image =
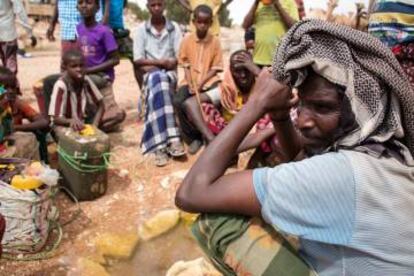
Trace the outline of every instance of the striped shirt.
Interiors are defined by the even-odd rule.
[[[66,81],[63,77],[58,80],[54,86],[50,102],[49,109],[49,116],[71,118],[76,118],[83,121],[87,118],[87,107],[92,106],[98,106],[103,97],[98,89],[88,76],[85,76],[84,86],[80,93],[75,92],[73,88],[68,81]]]
[[[369,33],[370,33],[378,38],[389,47],[395,46],[397,44],[405,43],[414,41],[414,2],[411,0],[377,0],[372,9],[372,12],[369,19]]]
[[[363,153],[352,151],[341,151],[319,155],[299,162],[290,163],[276,167],[254,170],[253,181],[257,197],[261,204],[263,218],[269,223],[282,232],[298,236],[301,242],[301,255],[321,275],[413,275],[414,269],[414,225],[413,221],[414,199],[414,168],[406,166],[394,159],[385,157],[376,158]]]

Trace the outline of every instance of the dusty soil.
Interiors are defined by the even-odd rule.
[[[173,201],[176,188],[182,177],[197,157],[189,155],[187,159],[173,161],[163,168],[157,168],[153,166],[152,157],[142,156],[139,146],[143,125],[138,121],[136,108],[140,91],[134,78],[130,63],[124,59],[116,69],[116,77],[114,88],[116,99],[120,106],[126,110],[128,115],[127,119],[123,126],[122,132],[111,134],[112,156],[113,167],[109,171],[108,192],[102,197],[93,201],[80,203],[81,213],[75,220],[63,228],[64,233],[62,241],[54,257],[48,260],[27,262],[16,262],[0,260],[0,275],[67,275],[73,267],[77,258],[92,255],[95,249],[93,242],[98,233],[121,233],[136,232],[142,222],[161,210],[175,207]],[[59,72],[60,55],[58,42],[50,43],[44,39],[44,26],[40,25],[36,30],[40,39],[38,47],[30,52],[33,58],[19,58],[19,78],[23,92],[23,97],[31,101],[33,106],[37,106],[31,86],[38,80],[50,74]],[[78,207],[62,192],[57,198],[61,222],[67,222],[76,211]],[[241,47],[240,40],[243,36],[239,33],[236,40],[224,34],[222,39],[228,50],[234,50]],[[186,254],[184,249],[181,258],[186,259],[194,254]],[[120,170],[127,170],[129,175],[120,174]],[[228,32],[234,36],[234,32]]]

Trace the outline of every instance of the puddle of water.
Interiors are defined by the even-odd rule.
[[[106,270],[112,275],[117,276],[133,275],[136,276],[156,276],[165,275],[167,270],[176,262],[181,260],[188,261],[201,257],[203,254],[201,250],[192,236],[189,228],[181,223],[165,234],[146,242],[140,241],[137,247],[136,251],[131,260],[118,262]]]

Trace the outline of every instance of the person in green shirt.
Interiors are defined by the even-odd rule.
[[[253,54],[253,59],[254,63],[260,66],[267,66],[272,64],[273,54],[281,38],[292,25],[296,23],[299,19],[298,9],[295,0],[255,0],[250,10],[246,16],[243,23],[243,28],[246,30],[253,25],[255,26],[255,48]]]

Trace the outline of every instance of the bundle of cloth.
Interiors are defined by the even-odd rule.
[[[392,50],[398,60],[409,78],[411,85],[414,85],[414,30],[412,27],[412,23],[414,20],[414,3],[411,1],[381,0],[383,1],[376,1],[373,5],[369,20],[369,25],[368,32],[379,39]]]

